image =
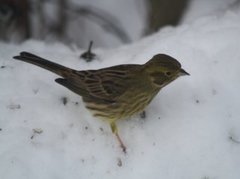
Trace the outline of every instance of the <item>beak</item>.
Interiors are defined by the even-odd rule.
[[[179,76],[189,75],[191,75],[184,70],[184,69],[180,69],[179,74]]]

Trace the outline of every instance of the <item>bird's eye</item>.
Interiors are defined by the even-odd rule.
[[[166,71],[166,75],[169,76],[172,74],[172,73],[168,71],[167,73]]]

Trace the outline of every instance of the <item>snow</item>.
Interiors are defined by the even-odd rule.
[[[196,20],[177,27],[166,27],[157,33],[138,42],[115,49],[98,49],[94,51],[98,56],[97,60],[90,63],[85,62],[78,57],[85,50],[67,47],[61,44],[47,44],[37,41],[28,41],[20,45],[0,44],[0,158],[0,173],[1,179],[10,179],[14,178],[23,179],[41,178],[48,179],[56,178],[60,179],[95,178],[122,178],[143,179],[147,178],[186,179],[240,179],[240,120],[239,115],[240,97],[239,93],[240,85],[240,35],[240,8],[227,9],[224,13],[201,17]],[[180,61],[183,67],[191,76],[181,77],[163,89],[146,110],[147,114],[146,119],[141,119],[138,115],[126,120],[118,122],[119,132],[127,147],[127,155],[122,152],[107,123],[95,118],[85,109],[80,97],[54,82],[56,75],[35,66],[13,60],[12,56],[16,55],[21,51],[28,51],[49,59],[56,62],[79,70],[88,69],[95,69],[125,63],[144,63],[157,53],[167,53]],[[63,97],[67,97],[67,104],[63,104]]]
[[[189,0],[189,5],[188,9],[185,14],[183,20],[182,18],[183,23],[188,23],[193,21],[197,18],[205,16],[220,14],[229,8],[230,8],[239,4],[239,1],[237,0],[210,0],[212,1],[206,0],[191,0],[190,2]]]
[[[108,17],[106,18],[112,21],[128,35],[131,41],[135,41],[140,39],[143,34],[145,29],[147,11],[146,13],[146,5],[145,0],[123,0],[119,1],[113,0],[101,0],[101,2],[98,0],[80,0],[82,1],[76,0],[72,0],[69,2],[85,7],[93,8],[93,10],[100,10],[104,13],[111,15],[113,17]],[[105,29],[103,28],[104,24],[100,24],[90,20],[84,16],[77,19],[80,21],[73,21],[79,25],[78,23],[82,23],[82,29],[77,28],[74,33],[70,35],[72,39],[78,38],[81,39],[81,45],[88,48],[89,41],[92,40],[94,41],[94,47],[100,47],[109,48],[118,47],[124,43],[117,37],[110,33]],[[75,34],[81,34],[77,38]]]
[[[109,13],[118,19],[120,24],[122,25],[132,39],[132,40],[136,40],[140,38],[143,32],[145,23],[145,17],[147,13],[145,9],[146,4],[144,0],[137,0],[139,1],[133,0],[123,0],[119,1],[109,0],[102,0],[100,4],[98,0],[90,0],[92,1],[87,0],[83,0],[81,1],[77,0],[73,0],[71,1],[79,5],[92,7],[96,7],[105,11]],[[123,13],[126,12],[131,12],[131,16],[129,13]],[[133,23],[134,21],[134,25],[130,25]]]

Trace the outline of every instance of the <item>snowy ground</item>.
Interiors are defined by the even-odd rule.
[[[239,115],[240,97],[240,9],[235,7],[225,12],[200,18],[193,22],[175,28],[167,27],[163,29],[158,33],[134,44],[111,50],[95,50],[99,59],[91,63],[86,63],[78,58],[83,51],[78,49],[73,50],[60,44],[44,44],[43,42],[29,41],[21,45],[14,45],[0,44],[0,173],[1,179],[46,179],[113,178],[118,179],[122,178],[141,179],[149,178],[180,179],[240,179],[240,119]],[[189,72],[191,76],[178,79],[163,89],[146,110],[147,114],[146,120],[136,116],[118,123],[120,134],[128,148],[126,155],[122,153],[107,124],[95,118],[85,109],[80,97],[54,82],[56,75],[34,66],[22,62],[14,61],[11,57],[24,50],[32,52],[62,64],[78,69],[94,69],[124,63],[144,63],[157,53],[166,53],[178,59],[185,70]],[[67,104],[63,104],[63,97],[67,98]]]

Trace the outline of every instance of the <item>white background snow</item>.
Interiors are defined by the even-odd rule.
[[[228,3],[224,2],[217,7],[212,8],[212,13],[200,14],[190,10],[197,6],[192,5],[186,15],[181,25],[175,28],[171,27],[164,28],[154,35],[145,38],[133,44],[111,49],[94,49],[99,58],[90,64],[79,59],[79,55],[85,50],[81,49],[72,50],[61,44],[48,44],[37,41],[28,41],[20,45],[16,45],[0,43],[0,179],[53,179],[110,178],[121,179],[126,178],[137,179],[154,178],[175,179],[240,179],[240,117],[239,113],[240,107],[240,8],[236,5],[227,7]],[[22,51],[28,51],[62,64],[79,70],[100,68],[125,63],[144,63],[157,53],[167,53],[180,61],[183,67],[191,76],[181,77],[163,89],[146,110],[147,114],[146,120],[137,116],[118,122],[119,132],[127,147],[127,154],[123,154],[107,123],[95,118],[85,109],[80,97],[67,89],[55,83],[54,80],[57,76],[36,66],[13,60],[12,57]],[[67,97],[67,104],[63,105],[62,98]],[[203,7],[209,7],[207,0]],[[191,15],[195,15],[195,20],[191,19]]]

